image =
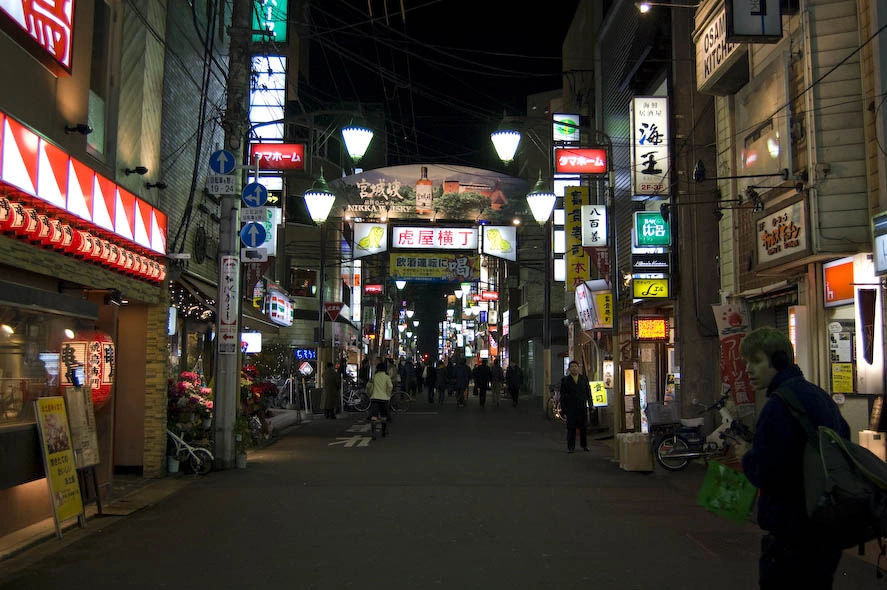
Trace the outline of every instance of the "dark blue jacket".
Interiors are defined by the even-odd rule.
[[[849,426],[828,394],[821,388],[806,380],[798,367],[794,365],[777,373],[767,389],[768,400],[762,409],[758,419],[752,447],[742,458],[743,469],[750,482],[760,489],[758,504],[758,523],[761,528],[779,536],[805,536],[811,533],[806,513],[803,480],[802,455],[808,436],[780,397],[772,395],[778,388],[790,389],[804,406],[813,428],[824,425],[835,430],[843,437],[849,439]]]

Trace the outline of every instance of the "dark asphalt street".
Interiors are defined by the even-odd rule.
[[[479,408],[475,397],[462,409],[450,398],[442,409],[418,401],[409,413],[397,416],[388,438],[371,441],[359,414],[332,421],[320,417],[291,429],[272,445],[251,455],[247,469],[212,473],[159,502],[109,524],[98,518],[89,522],[90,533],[67,547],[9,573],[0,562],[0,589],[206,588],[385,589],[532,589],[540,588],[651,589],[706,588],[722,590],[755,589],[759,533],[753,522],[737,525],[697,507],[695,500],[705,469],[697,464],[680,473],[622,471],[613,460],[609,443],[593,441],[591,453],[566,454],[562,426],[543,419],[539,399],[521,400],[523,405]],[[839,590],[885,587],[875,579],[875,566],[845,555],[834,587]]]

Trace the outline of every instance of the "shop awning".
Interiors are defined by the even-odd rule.
[[[183,273],[177,282],[196,298],[201,299],[208,308],[215,310],[218,296],[218,289],[216,285],[192,275]],[[245,331],[253,330],[268,334],[279,334],[279,326],[270,321],[266,316],[257,310],[247,301],[243,301],[241,305],[243,320],[243,327]]]

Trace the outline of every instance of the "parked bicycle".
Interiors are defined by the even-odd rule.
[[[343,405],[346,410],[363,412],[369,409],[370,405],[370,399],[367,393],[365,384],[361,381],[352,384],[350,381],[347,381],[343,388]]]
[[[214,458],[211,452],[207,448],[193,446],[172,431],[168,430],[168,435],[172,440],[175,446],[174,457],[181,462],[187,462],[192,471],[199,475],[204,475],[212,469]]]
[[[735,443],[740,440],[750,442],[753,437],[752,431],[732,414],[729,390],[714,404],[703,411],[703,416],[709,412],[718,411],[721,417],[722,424],[706,437],[703,433],[703,417],[692,419],[681,419],[678,423],[663,425],[659,428],[660,433],[655,439],[653,445],[656,460],[665,470],[676,471],[686,468],[691,459],[701,458],[706,461],[724,457],[730,454]]]

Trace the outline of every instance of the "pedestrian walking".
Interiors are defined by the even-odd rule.
[[[498,357],[493,362],[490,379],[492,400],[493,404],[498,408],[505,378],[505,375]]]
[[[794,362],[794,349],[787,335],[772,327],[762,327],[748,333],[740,344],[740,354],[746,363],[751,385],[757,390],[765,389],[768,398],[759,415],[751,448],[742,457],[743,470],[750,482],[760,489],[757,522],[764,531],[759,564],[759,587],[763,590],[791,587],[830,589],[843,551],[828,546],[807,517],[804,493],[803,452],[808,436],[783,399],[772,394],[779,389],[789,390],[804,407],[811,426],[815,429],[822,425],[833,429],[846,439],[850,438],[850,429],[833,400],[823,389],[805,379],[801,370]]]
[[[405,359],[402,364],[400,370],[400,375],[401,385],[404,391],[415,397],[417,393],[417,387],[416,368],[411,359]]]
[[[487,391],[490,387],[491,375],[491,370],[488,364],[488,359],[482,359],[481,364],[476,366],[472,372],[472,376],[474,380],[475,387],[479,397],[479,406],[484,408],[485,404]]]
[[[454,373],[454,378],[453,382],[457,397],[457,405],[460,407],[464,407],[466,403],[466,395],[469,383],[471,378],[471,374],[464,358],[460,358],[455,366]]]
[[[513,407],[517,407],[518,403],[519,391],[523,383],[523,376],[522,371],[517,360],[510,360],[505,375],[506,388],[513,402]]]
[[[435,391],[437,380],[437,374],[436,361],[430,361],[424,365],[423,376],[424,384],[427,390],[429,404],[433,404],[435,397]],[[443,395],[439,392],[439,399]]]
[[[455,364],[450,357],[444,370],[445,380],[447,392],[447,396],[453,396],[456,390],[455,385],[455,379],[456,369]]]
[[[390,399],[393,388],[391,380],[386,371],[386,363],[380,362],[368,387],[370,391],[370,420],[374,419],[381,421],[381,433],[384,438],[387,434],[387,426],[390,421]]]
[[[336,419],[336,410],[339,406],[340,390],[342,382],[341,375],[332,362],[327,362],[326,367],[323,373],[323,379],[321,401],[321,406],[324,411],[325,417],[331,419]]]
[[[573,453],[575,449],[576,435],[578,429],[580,437],[580,445],[583,450],[588,451],[587,440],[587,410],[590,399],[590,389],[589,382],[586,376],[580,373],[580,368],[577,361],[571,360],[568,366],[568,374],[561,379],[560,386],[560,394],[561,406],[566,415],[567,441],[567,453]]]

